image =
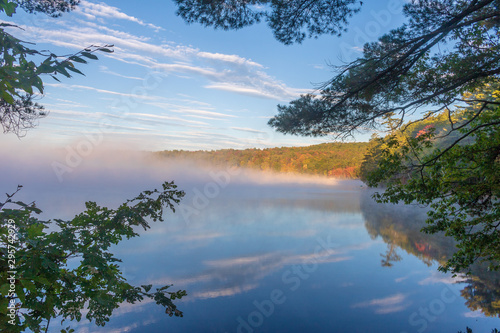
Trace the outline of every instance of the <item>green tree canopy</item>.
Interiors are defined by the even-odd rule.
[[[467,269],[478,260],[489,261],[489,269],[498,269],[500,265],[500,89],[500,83],[488,85],[472,94],[463,95],[469,102],[466,106],[456,109],[454,113],[444,112],[438,116],[428,118],[424,121],[409,124],[382,139],[376,139],[361,169],[364,174],[363,178],[371,185],[385,184],[387,187],[383,193],[376,196],[377,200],[383,202],[394,202],[417,203],[431,207],[427,226],[423,230],[429,233],[444,232],[458,241],[458,250],[450,260],[439,269],[446,271],[451,270],[456,273]]]
[[[362,57],[341,68],[339,74],[324,85],[319,96],[306,95],[288,105],[277,106],[279,113],[268,122],[279,132],[311,136],[319,136],[334,133],[343,136],[365,128],[381,128],[381,116],[393,113],[398,116],[401,124],[407,116],[419,112],[425,106],[427,114],[438,113],[459,101],[461,94],[496,79],[500,73],[500,35],[499,31],[500,9],[498,1],[491,0],[475,1],[430,0],[426,1],[414,1],[404,6],[404,13],[408,19],[408,23],[379,38],[377,42],[365,44]]]
[[[33,102],[33,97],[38,93],[43,95],[44,89],[42,77],[47,75],[58,81],[58,76],[71,77],[73,73],[84,75],[75,65],[76,63],[85,64],[88,59],[97,60],[96,51],[111,52],[112,45],[96,46],[90,46],[74,54],[59,56],[49,51],[39,51],[25,45],[28,45],[4,30],[8,28],[19,29],[14,25],[0,22],[0,50],[1,54],[0,63],[0,119],[4,132],[11,132],[22,136],[26,130],[35,126],[37,119],[48,114],[40,104]],[[30,13],[41,12],[54,17],[72,9],[77,5],[78,1],[72,0],[57,0],[53,1],[39,0],[22,0],[16,1],[0,0],[0,11],[9,16],[13,15],[19,6]],[[38,63],[34,60],[40,58],[44,59]]]
[[[122,262],[109,251],[110,246],[115,245],[123,240],[138,236],[135,227],[150,228],[150,221],[163,221],[163,211],[165,206],[175,212],[175,206],[185,194],[172,182],[165,182],[160,190],[145,191],[114,209],[103,207],[94,202],[86,202],[86,210],[69,221],[58,219],[51,221],[42,221],[35,216],[42,212],[34,203],[27,204],[13,200],[14,194],[10,194],[5,202],[0,204],[0,332],[22,332],[28,329],[33,332],[47,332],[51,319],[81,321],[83,309],[87,309],[86,318],[90,321],[94,320],[97,325],[104,326],[116,308],[123,302],[136,303],[148,297],[166,308],[166,313],[172,316],[182,316],[173,301],[186,295],[185,291],[172,292],[167,290],[170,286],[161,286],[152,291],[152,285],[132,286],[123,277],[118,263]]]
[[[281,0],[274,1],[264,0],[216,0],[212,1],[200,0],[174,0],[178,6],[177,14],[189,23],[197,22],[207,26],[224,29],[238,29],[259,22],[263,19],[267,21],[275,36],[278,40],[286,44],[301,42],[307,37],[317,37],[324,33],[339,35],[344,32],[348,22],[348,18],[358,11],[362,2],[354,0]]]
[[[13,0],[13,2],[17,4],[24,10],[29,13],[36,13],[38,12],[46,14],[53,17],[57,17],[61,15],[65,12],[68,12],[74,9],[80,2],[80,0]]]

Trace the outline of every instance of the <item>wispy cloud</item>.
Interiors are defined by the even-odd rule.
[[[145,26],[152,28],[158,31],[164,29],[160,27],[143,21],[133,16],[128,15],[124,13],[118,8],[110,6],[104,3],[92,3],[88,1],[83,0],[80,4],[74,11],[83,15],[89,19],[103,18],[112,19],[118,19],[130,21]]]
[[[210,84],[205,86],[205,88],[225,91],[237,93],[244,95],[274,99],[280,99],[279,96],[272,94],[268,91],[263,90],[256,87],[248,86],[240,86],[234,85],[230,83],[220,83],[216,84]]]
[[[258,285],[254,284],[248,284],[246,285],[227,288],[224,288],[213,290],[202,292],[198,292],[193,295],[193,297],[200,299],[205,299],[231,296],[257,288]]]
[[[204,51],[194,47],[172,43],[158,43],[147,37],[139,36],[100,24],[83,20],[76,26],[69,20],[64,21],[64,17],[55,24],[35,28],[21,25],[24,30],[23,34],[28,40],[34,38],[40,43],[46,43],[76,50],[80,50],[84,47],[95,44],[114,44],[115,53],[103,55],[131,65],[144,67],[151,71],[159,71],[166,74],[175,73],[182,75],[191,75],[204,78],[209,82],[202,87],[238,94],[268,99],[285,100],[296,97],[309,90],[292,88],[267,74],[263,65],[238,55]],[[116,8],[102,4],[93,4],[83,0],[79,13],[91,17],[117,18],[144,24],[141,20],[123,13]],[[138,79],[140,78],[119,74],[118,76]],[[111,75],[118,75],[106,69],[104,71]]]
[[[135,99],[152,100],[156,100],[160,97],[156,96],[144,95],[140,95],[109,90],[80,85],[74,85],[59,83],[55,84],[49,83],[44,85],[47,86],[67,89],[70,90],[85,90],[94,91],[100,93],[118,96],[126,97],[130,97]]]
[[[479,310],[475,311],[470,311],[463,314],[464,317],[469,318],[486,318],[486,316]]]
[[[449,284],[454,284],[459,283],[465,280],[466,279],[462,276],[458,276],[454,277],[450,274],[446,274],[439,272],[432,272],[431,275],[424,279],[418,282],[419,285],[427,285],[440,283]]]
[[[120,77],[130,79],[136,80],[140,80],[140,81],[144,80],[144,78],[129,76],[114,72],[110,70],[105,66],[101,66],[99,67],[102,73],[104,73]]]
[[[245,58],[241,57],[237,55],[230,55],[218,53],[202,52],[198,52],[198,57],[207,59],[219,62],[225,62],[233,64],[242,65],[255,66],[253,67],[263,68],[262,64],[257,63]]]
[[[175,117],[163,115],[150,114],[142,113],[129,113],[128,112],[127,117],[131,117],[135,119],[150,121],[155,122],[166,120],[169,121],[176,121],[185,123],[185,124],[202,126],[204,125],[208,125],[208,123],[199,121],[189,120],[184,119],[179,117]]]
[[[222,106],[212,100],[215,93],[231,100],[242,95],[269,100],[282,101],[297,97],[306,90],[291,87],[270,74],[265,64],[232,52],[224,53],[200,48],[180,42],[164,39],[149,29],[143,29],[137,25],[156,29],[160,28],[133,13],[128,13],[118,5],[114,7],[101,2],[82,0],[76,11],[65,14],[57,20],[41,19],[43,24],[32,24],[26,21],[17,24],[22,28],[15,31],[16,37],[29,41],[36,40],[39,48],[56,49],[63,46],[66,54],[77,52],[90,45],[114,44],[114,53],[96,53],[101,61],[88,64],[99,68],[101,80],[90,83],[83,81],[64,83],[46,83],[47,97],[55,96],[70,99],[69,95],[75,95],[76,103],[50,100],[49,109],[59,113],[52,123],[49,119],[45,124],[54,125],[51,131],[59,133],[68,133],[62,126],[64,113],[88,108],[89,114],[78,114],[71,124],[72,128],[80,121],[84,128],[93,130],[95,119],[89,119],[89,115],[105,108],[109,112],[124,119],[124,107],[116,101],[131,100],[135,105],[125,111],[137,113],[127,116],[123,123],[115,124],[121,128],[136,128],[131,139],[136,138],[140,135],[138,128],[147,128],[151,134],[161,136],[167,125],[170,135],[174,126],[203,129],[208,132],[189,135],[184,141],[178,140],[179,147],[188,147],[188,141],[201,136],[205,141],[191,142],[190,150],[195,147],[208,149],[234,147],[241,148],[252,146],[272,146],[276,143],[256,138],[242,139],[242,132],[261,134],[265,132],[238,124],[232,121],[248,118],[250,113],[235,111],[233,106]],[[161,77],[161,86],[144,94],[137,93],[144,85],[150,73]],[[176,83],[191,95],[180,95],[178,86],[165,91]],[[214,132],[226,131],[234,135],[223,136],[209,132],[208,126]],[[89,68],[78,64],[78,68],[85,72]],[[72,90],[74,94],[67,94],[64,90]],[[112,137],[120,135],[113,131]],[[146,114],[157,114],[156,118]],[[103,100],[110,101],[106,106]],[[112,84],[122,79],[118,84]]]
[[[232,257],[214,260],[209,260],[202,263],[207,267],[204,271],[200,272],[198,276],[190,276],[189,280],[181,279],[183,284],[190,283],[204,282],[203,290],[198,292],[194,293],[194,297],[203,298],[213,298],[230,296],[259,287],[259,281],[270,274],[290,265],[315,262],[319,264],[324,263],[332,263],[350,260],[353,258],[344,255],[347,248],[337,251],[334,250],[317,253],[295,254],[287,254],[276,252],[266,253],[252,256]]]
[[[380,314],[388,314],[402,311],[409,307],[411,303],[407,298],[407,296],[401,293],[400,293],[382,298],[374,299],[367,301],[355,304],[350,307],[355,308],[373,308],[375,313]]]
[[[266,132],[249,128],[233,127],[231,127],[231,129],[244,132],[255,133],[259,134],[266,133]]]
[[[222,118],[237,118],[237,116],[216,112],[197,109],[190,108],[186,107],[181,107],[183,108],[173,109],[170,111],[184,114],[188,114],[192,116],[203,116],[207,117],[207,116],[211,117]]]

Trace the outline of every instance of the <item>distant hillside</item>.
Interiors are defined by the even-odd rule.
[[[186,151],[178,150],[157,152],[159,156],[170,158],[192,159],[224,167],[232,166],[279,172],[318,175],[340,178],[358,178],[360,166],[368,147],[368,143],[363,142],[359,143],[327,143],[303,147],[290,147],[259,149],[247,149],[243,150],[227,149],[211,151]]]

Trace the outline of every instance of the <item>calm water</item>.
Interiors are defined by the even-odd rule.
[[[489,332],[500,323],[493,301],[499,301],[498,277],[479,269],[473,281],[461,281],[438,272],[436,259],[449,255],[453,245],[441,237],[429,237],[418,232],[425,214],[424,210],[399,207],[381,207],[371,202],[369,190],[357,181],[322,182],[315,180],[296,181],[279,177],[244,174],[216,177],[207,170],[198,170],[187,177],[183,168],[163,172],[130,168],[118,175],[108,168],[95,177],[96,169],[89,168],[75,174],[62,184],[49,177],[31,181],[23,195],[29,197],[46,189],[38,204],[47,214],[66,218],[83,207],[83,201],[92,198],[103,204],[113,205],[148,187],[162,177],[173,177],[188,194],[176,214],[168,212],[166,222],[153,224],[152,229],[141,233],[141,237],[127,241],[114,248],[115,255],[123,259],[122,267],[125,277],[133,284],[173,285],[173,290],[185,289],[189,295],[176,303],[184,314],[184,318],[168,317],[161,308],[153,303],[125,304],[115,311],[110,322],[103,329],[84,321],[71,325],[78,332],[402,332],[456,332],[470,326],[477,332]],[[489,295],[478,300],[471,298],[470,294]],[[6,179],[1,186],[13,186]]]

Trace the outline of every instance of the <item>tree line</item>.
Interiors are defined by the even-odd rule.
[[[361,164],[369,144],[365,142],[357,142],[355,143],[326,143],[302,147],[286,147],[259,149],[255,148],[242,150],[232,149],[227,149],[207,151],[193,151],[175,150],[158,152],[158,156],[169,158],[179,158],[195,160],[215,166],[222,167],[241,167],[266,171],[314,175],[320,175],[329,177],[353,179],[358,178]]]

